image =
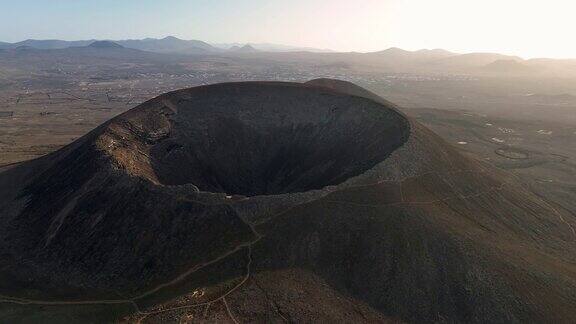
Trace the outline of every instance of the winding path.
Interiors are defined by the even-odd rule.
[[[173,279],[129,299],[78,300],[74,301],[60,301],[38,300],[14,297],[10,296],[0,295],[0,303],[10,303],[24,305],[49,305],[53,306],[78,305],[99,305],[130,304],[136,309],[136,315],[142,315],[138,322],[142,321],[148,316],[171,311],[202,306],[206,306],[204,313],[206,314],[211,304],[218,302],[223,302],[228,315],[234,323],[239,323],[233,314],[225,298],[245,284],[251,276],[252,254],[252,246],[262,238],[262,235],[256,231],[253,224],[242,220],[252,231],[257,238],[252,241],[243,243],[214,259],[193,267]],[[199,270],[222,260],[239,251],[245,247],[247,250],[247,254],[246,273],[242,280],[236,285],[221,295],[205,302],[172,307],[168,308],[145,312],[140,310],[136,300],[152,295],[162,289],[176,284],[180,282],[190,275]],[[473,194],[465,195],[458,194],[454,196],[428,201],[406,201],[403,193],[401,196],[401,201],[378,205],[362,204],[338,200],[325,200],[330,203],[348,204],[357,206],[374,207],[379,207],[397,205],[407,205],[430,204],[456,199],[469,199],[493,192],[502,190],[508,183],[504,181],[499,185]],[[442,172],[429,172],[395,181],[381,181],[370,184],[351,186],[345,188],[364,187],[389,182],[401,183],[409,179],[420,177],[429,174],[454,173],[465,172],[485,173],[484,171],[462,170]],[[568,226],[576,239],[576,231],[572,225],[552,206],[541,197],[537,195],[543,207],[550,210],[559,217],[560,221]],[[315,197],[315,198],[285,209],[268,218],[268,221],[299,206],[321,198]],[[508,172],[516,178],[518,177],[512,173]]]

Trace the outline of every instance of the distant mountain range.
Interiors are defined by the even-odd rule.
[[[221,51],[221,49],[214,47],[207,43],[196,40],[184,40],[171,36],[160,39],[149,38],[137,40],[123,40],[107,41],[115,43],[123,47],[161,53],[168,53],[191,54],[213,52]],[[100,40],[91,40],[68,41],[58,40],[27,40],[15,43],[0,43],[0,49],[10,49],[25,46],[40,49],[61,49],[73,47],[84,47]]]
[[[167,61],[185,59],[178,56],[194,55],[249,56],[254,59],[260,59],[262,63],[275,62],[301,64],[322,67],[362,71],[425,74],[438,74],[449,73],[453,74],[536,77],[550,76],[563,77],[576,77],[576,59],[533,59],[525,60],[520,57],[493,53],[475,53],[459,54],[440,49],[426,49],[410,51],[394,47],[385,50],[367,53],[351,52],[331,52],[319,49],[293,47],[284,45],[264,44],[211,44],[198,40],[184,40],[171,36],[160,39],[149,38],[137,40],[86,40],[74,41],[52,40],[27,40],[15,43],[0,42],[0,50],[9,51],[3,55],[41,55],[44,59],[50,56],[75,58],[80,56],[117,57],[132,59]],[[101,52],[102,49],[115,49],[106,54]]]
[[[87,46],[89,47],[94,48],[123,48],[123,46],[115,42],[109,41],[96,41]]]
[[[526,60],[520,57],[495,53],[470,53],[462,54],[450,52],[442,49],[426,49],[411,51],[393,47],[385,50],[367,53],[349,52],[314,53],[309,52],[259,53],[252,53],[251,57],[256,57],[275,60],[286,63],[291,62],[301,64],[305,63],[326,67],[339,67],[345,69],[369,72],[385,72],[423,74],[441,74],[448,73],[453,74],[520,77],[576,77],[576,59],[530,59]]]
[[[124,47],[129,48],[161,53],[188,54],[200,54],[204,53],[232,51],[249,52],[259,51],[274,52],[291,52],[298,51],[321,52],[329,52],[329,50],[318,49],[307,47],[297,47],[285,45],[264,43],[260,44],[243,44],[239,43],[221,44],[211,44],[198,40],[184,40],[173,36],[169,36],[161,39],[152,38],[121,40],[113,40],[111,41]],[[72,47],[83,47],[100,40],[90,39],[92,40],[65,41],[63,40],[36,40],[30,39],[14,43],[0,42],[0,49],[12,49],[24,46],[40,49],[62,49]]]
[[[310,47],[304,47],[285,45],[280,44],[264,43],[252,43],[248,44],[238,43],[218,43],[216,44],[211,44],[214,46],[221,49],[228,49],[242,47],[248,45],[258,51],[269,52],[302,52],[325,53],[330,53],[335,51],[328,49],[322,49]]]
[[[239,46],[235,45],[229,48],[228,51],[239,52],[246,53],[250,53],[257,52],[259,51],[252,46],[248,44],[247,44],[243,46]]]

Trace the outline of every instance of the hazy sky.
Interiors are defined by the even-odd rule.
[[[459,52],[488,51],[531,57],[576,57],[576,43],[573,38],[576,27],[576,1],[566,0],[270,0],[56,0],[0,0],[0,40],[12,42],[30,38],[43,39],[55,38],[71,40],[82,39],[117,39],[174,36],[186,39],[200,39],[209,42],[267,42],[326,48],[343,51],[374,51],[394,46],[412,50],[423,48],[443,48]]]

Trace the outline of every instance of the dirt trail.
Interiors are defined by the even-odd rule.
[[[37,300],[0,295],[0,303],[10,303],[24,305],[51,305],[55,306],[74,305],[92,305],[115,304],[131,304],[139,315],[145,315],[137,321],[138,323],[147,317],[156,314],[180,309],[196,307],[204,305],[208,306],[213,303],[220,301],[224,302],[228,313],[232,320],[236,323],[239,323],[233,316],[224,298],[242,286],[249,278],[251,274],[252,254],[252,245],[260,240],[262,236],[254,229],[253,225],[248,223],[243,220],[251,229],[256,236],[256,240],[241,244],[231,250],[212,260],[199,265],[194,266],[171,281],[161,284],[141,294],[129,299],[92,300],[72,301],[59,301]],[[209,301],[200,303],[174,307],[170,308],[147,312],[141,311],[137,303],[137,300],[148,296],[166,287],[177,284],[191,274],[210,265],[218,262],[244,248],[247,248],[248,253],[247,256],[246,274],[240,282],[231,289],[219,296]]]
[[[37,300],[0,295],[0,303],[11,303],[23,305],[91,305],[116,304],[131,304],[139,315],[144,315],[138,320],[140,321],[151,315],[182,309],[202,306],[206,306],[206,312],[212,303],[223,302],[225,306],[226,310],[232,321],[238,323],[225,299],[229,295],[244,285],[251,275],[252,255],[252,245],[261,239],[262,235],[255,230],[254,225],[243,220],[246,225],[250,227],[256,237],[256,240],[242,244],[214,259],[199,265],[196,265],[172,280],[161,284],[141,294],[128,299],[124,299],[61,301]],[[177,284],[193,273],[201,269],[218,262],[237,252],[243,248],[247,248],[248,252],[247,258],[246,273],[243,279],[235,286],[223,294],[209,301],[146,312],[140,310],[137,304],[137,300],[153,294],[164,288]],[[469,199],[493,192],[502,190],[508,183],[503,181],[500,185],[468,195],[462,195],[460,194],[450,197],[428,201],[406,201],[404,195],[402,195],[401,201],[385,204],[373,205],[334,200],[325,200],[330,203],[347,204],[358,206],[373,207],[379,207],[397,205],[433,204],[454,199]],[[397,183],[401,183],[409,179],[420,177],[430,174],[455,173],[466,172],[482,173],[485,171],[459,170],[444,172],[429,172],[395,181],[381,181],[370,184],[346,187],[348,188],[361,187],[366,187],[386,182]],[[551,205],[541,197],[539,198],[545,208],[550,210],[558,216],[561,222],[567,225],[576,238],[576,231],[572,225]],[[268,218],[268,222],[278,216],[295,208],[295,205]],[[298,206],[311,202],[307,201],[297,205]],[[510,173],[514,178],[518,176]]]

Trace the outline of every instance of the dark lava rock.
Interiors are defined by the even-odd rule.
[[[204,321],[213,322],[459,322],[463,323],[576,322],[576,255],[574,217],[527,190],[515,176],[463,155],[426,128],[397,111],[394,105],[355,85],[337,80],[319,79],[304,84],[269,82],[219,84],[175,91],[153,99],[105,123],[72,144],[43,158],[0,169],[0,299],[9,301],[0,306],[0,316],[12,321],[105,322],[117,320],[151,322]]]

